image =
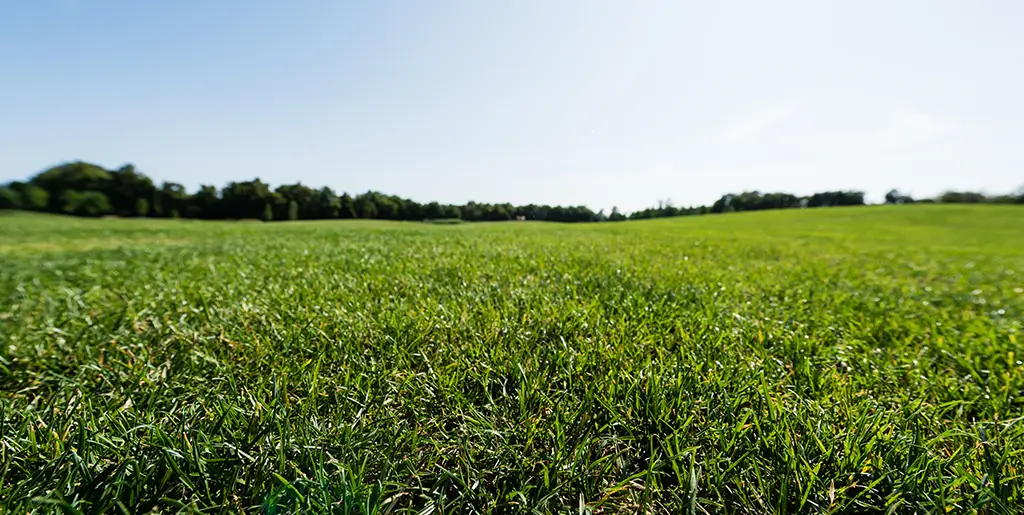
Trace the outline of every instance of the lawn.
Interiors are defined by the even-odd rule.
[[[86,219],[20,214],[0,214],[0,512],[145,512],[535,513],[1014,512],[1024,501],[1024,341],[1024,208],[1013,206],[921,205],[793,210],[581,225],[521,222],[448,225],[354,221],[269,223]]]

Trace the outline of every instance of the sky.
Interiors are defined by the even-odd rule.
[[[0,2],[0,182],[26,178],[56,163],[80,159],[113,168],[129,162],[157,181],[174,181],[190,188],[258,177],[274,185],[298,182],[353,193],[375,190],[420,201],[540,203],[638,210],[668,199],[678,206],[709,204],[724,193],[758,189],[803,194],[833,189],[861,189],[876,202],[892,187],[919,197],[953,188],[1008,194],[1024,185],[1024,2],[973,0],[828,1],[466,0],[173,0],[7,0]]]

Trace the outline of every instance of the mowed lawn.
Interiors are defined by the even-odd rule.
[[[79,219],[21,214],[0,216],[0,512],[92,512],[533,513],[1016,512],[1024,502],[1024,334],[1024,207],[917,205],[779,211],[584,225],[520,222],[450,225],[353,221],[271,223]]]

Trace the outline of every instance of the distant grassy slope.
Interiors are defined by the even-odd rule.
[[[0,216],[0,512],[47,509],[127,511],[254,510],[385,513],[434,509],[437,513],[498,512],[632,513],[930,511],[1012,512],[1023,503],[1024,431],[1020,419],[1024,401],[1024,210],[1017,206],[918,206],[775,211],[586,225],[520,222],[443,225],[357,221],[274,223],[78,219],[32,215]]]

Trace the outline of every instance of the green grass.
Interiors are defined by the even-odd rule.
[[[273,224],[75,219],[21,214],[0,218],[0,512],[119,512],[510,513],[589,513],[1014,512],[1023,504],[1024,209],[1011,206],[900,206],[782,211],[587,225],[524,223],[444,225],[372,222],[304,222]]]

